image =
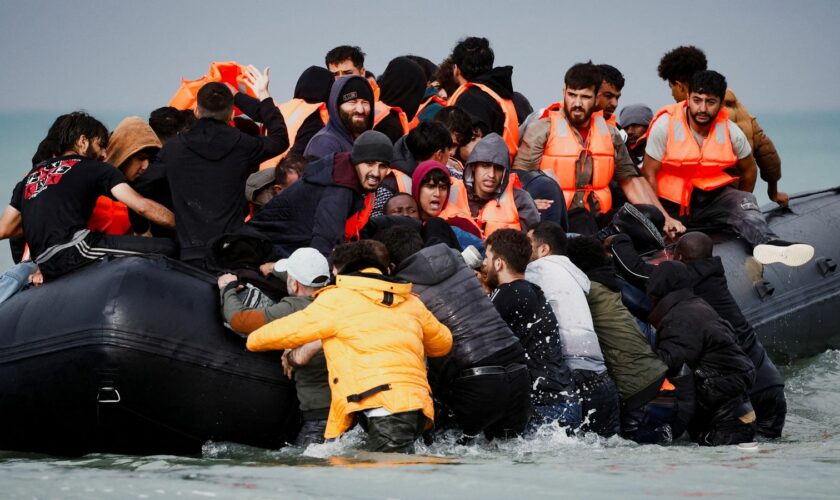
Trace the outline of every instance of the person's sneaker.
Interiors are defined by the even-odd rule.
[[[811,245],[799,243],[794,243],[776,239],[757,245],[753,250],[753,255],[758,262],[765,265],[775,263],[781,263],[788,266],[794,267],[803,265],[811,260],[814,254],[814,249]]]

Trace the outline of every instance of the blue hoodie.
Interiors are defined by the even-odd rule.
[[[359,76],[346,76],[335,81],[332,85],[328,102],[329,122],[317,133],[311,139],[304,152],[304,156],[321,158],[332,153],[351,152],[354,140],[350,132],[345,126],[341,119],[338,101],[340,95],[345,85],[352,79],[360,79],[369,86],[367,80]],[[373,128],[373,103],[371,103],[371,110],[368,120],[368,130]]]

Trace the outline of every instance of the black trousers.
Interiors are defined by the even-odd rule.
[[[774,386],[749,395],[750,401],[756,413],[756,432],[768,438],[777,438],[781,436],[785,421],[787,408],[786,399],[783,386]]]
[[[361,425],[367,434],[367,441],[366,450],[376,452],[413,453],[415,441],[421,436],[428,420],[421,410],[415,410],[378,417],[366,417],[363,412],[359,413]]]
[[[609,437],[620,433],[620,401],[616,385],[606,372],[597,372],[586,370],[573,370],[573,376],[580,395],[583,421],[581,429],[586,432],[594,432],[604,437]]]
[[[455,379],[445,397],[444,402],[455,413],[455,420],[466,436],[474,437],[483,432],[488,439],[512,437],[523,433],[532,413],[530,394],[531,379],[526,365],[516,363],[504,367],[504,372],[462,376]]]

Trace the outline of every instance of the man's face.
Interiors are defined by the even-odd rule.
[[[344,76],[348,76],[355,75],[364,77],[365,73],[364,67],[358,68],[354,66],[352,60],[348,59],[335,64],[329,64],[328,69],[333,75],[336,80]]]
[[[591,116],[595,109],[595,91],[594,87],[582,89],[572,89],[568,87],[564,89],[564,111],[567,118],[571,124],[577,128],[583,128],[588,126]]]
[[[383,179],[390,171],[388,164],[383,162],[374,161],[356,164],[355,166],[361,185],[364,190],[370,192],[376,191]]]
[[[460,158],[460,160],[465,162],[469,157],[478,142],[482,137],[482,132],[478,129],[474,129],[472,139],[468,143],[463,146],[457,146],[457,158]]]
[[[531,246],[532,250],[530,260],[532,262],[544,256],[542,253],[541,248],[542,247],[541,243],[534,238],[534,231],[530,229],[527,233]]]
[[[608,119],[612,116],[616,109],[622,92],[613,85],[603,80],[596,98],[596,105],[597,109],[603,110],[604,118]]]
[[[450,184],[440,182],[438,183],[426,183],[421,185],[418,195],[419,200],[419,204],[425,218],[437,217],[443,209],[443,204],[449,194]]]
[[[148,167],[150,159],[148,153],[144,152],[140,152],[131,156],[120,168],[128,181],[131,182],[137,179]]]
[[[688,96],[687,86],[684,82],[674,81],[669,81],[669,86],[673,97],[676,102],[680,102],[686,100]]]
[[[384,212],[387,216],[404,216],[419,219],[418,206],[416,201],[410,196],[396,196],[387,202]]]
[[[492,247],[486,248],[484,262],[483,260],[481,271],[485,277],[485,285],[492,290],[499,286],[498,270],[496,269],[498,257],[492,252]]]
[[[368,118],[371,112],[371,107],[370,102],[364,99],[353,99],[340,105],[339,109],[339,113],[343,124],[354,137],[359,135],[367,130],[368,122]]]
[[[502,180],[504,175],[504,167],[491,163],[477,162],[473,164],[474,184],[474,190],[476,195],[482,200],[491,198],[494,195]]]
[[[631,145],[636,143],[647,131],[647,127],[643,125],[637,124],[632,124],[625,128],[628,137],[626,142]]]
[[[695,93],[689,93],[688,100],[689,115],[692,121],[698,125],[703,126],[708,126],[715,118],[720,110],[721,104],[721,99],[715,95]]]

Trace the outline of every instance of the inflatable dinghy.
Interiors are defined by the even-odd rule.
[[[244,340],[223,327],[214,277],[172,260],[151,256],[108,259],[88,266],[44,286],[23,291],[0,306],[0,449],[71,455],[99,452],[138,454],[197,454],[206,441],[228,441],[274,449],[293,438],[300,424],[293,384],[281,374],[279,353],[247,353]],[[731,290],[773,359],[778,362],[815,355],[840,345],[840,278],[836,263],[840,261],[840,191],[835,189],[796,196],[788,209],[767,209],[768,222],[782,239],[812,243],[817,251],[812,261],[796,269],[777,264],[761,267],[749,262],[750,250],[742,240],[716,233],[715,254],[723,259]]]

